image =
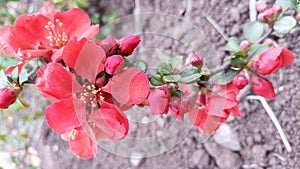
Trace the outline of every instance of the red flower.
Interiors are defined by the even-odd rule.
[[[161,86],[163,87],[160,87],[150,90],[148,97],[148,104],[150,108],[151,113],[154,114],[167,114],[169,109],[170,96],[168,90],[169,89],[165,86]]]
[[[127,36],[126,36],[119,40],[119,49],[121,53],[125,56],[131,55],[136,47],[137,47],[140,41],[140,40],[139,36],[135,35],[129,35]]]
[[[14,88],[2,88],[4,89],[0,89],[0,109],[6,109],[12,104],[15,102],[17,97],[19,93],[19,91]]]
[[[38,13],[35,13],[30,16],[22,15],[18,17],[13,25],[4,26],[0,31],[0,47],[2,48],[2,52],[6,55],[12,56],[26,60],[31,60],[29,59],[40,57],[49,52],[52,56],[52,60],[57,61],[61,59],[61,54],[65,45],[73,38],[81,38],[85,37],[89,39],[95,37],[99,30],[99,26],[97,25],[91,26],[89,17],[85,12],[79,9],[72,9],[66,12],[62,13],[55,11],[54,6],[50,4],[48,4],[40,9]]]
[[[276,48],[272,48],[267,50],[263,53],[260,56],[257,61],[258,62],[258,66],[257,70],[260,74],[265,75],[269,75],[273,73],[279,69],[279,68],[288,66],[289,65],[293,62],[294,57],[293,53],[289,50],[282,47],[278,47]]]
[[[238,106],[239,102],[236,99],[236,97],[239,92],[239,90],[230,83],[226,85],[220,85],[216,84],[213,88],[211,92],[209,91],[206,92],[205,96],[207,97],[203,98],[203,94],[199,94],[200,97],[198,102],[198,106],[194,107],[189,113],[189,117],[193,125],[197,126],[200,131],[205,134],[210,134],[218,128],[220,123],[226,121],[230,114],[233,113],[237,116],[242,116],[242,113],[239,111]]]
[[[118,48],[118,44],[113,36],[110,35],[108,36],[103,40],[101,41],[98,40],[97,42],[99,45],[100,46],[103,48],[107,56],[110,56],[116,54]]]
[[[105,65],[105,69],[106,73],[110,74],[111,75],[119,73],[122,69],[124,65],[124,58],[123,60],[122,56],[118,55],[114,55],[109,57],[106,59]]]
[[[102,48],[98,46],[93,42],[83,39],[80,41],[73,40],[66,46],[66,50],[63,53],[63,59],[70,68],[75,70],[78,75],[82,77],[79,82],[75,75],[67,70],[61,65],[56,63],[48,64],[40,69],[37,75],[36,84],[41,90],[41,94],[53,103],[46,110],[46,119],[50,127],[56,132],[62,134],[63,138],[69,142],[72,152],[78,156],[85,159],[95,157],[97,149],[96,139],[103,140],[114,140],[124,138],[128,132],[128,121],[126,117],[114,103],[118,95],[126,96],[133,99],[127,101],[125,104],[133,104],[132,100],[139,102],[147,97],[141,98],[140,93],[148,93],[149,85],[146,91],[140,90],[139,93],[131,92],[132,89],[125,90],[116,88],[109,89],[109,85],[114,86],[114,83],[125,84],[129,81],[127,85],[134,86],[145,85],[145,81],[149,82],[146,75],[146,79],[141,75],[141,71],[135,68],[130,68],[119,74],[117,80],[114,76],[112,79],[112,84],[108,83],[101,83],[101,87],[97,86],[96,76],[100,73],[104,71],[104,65],[106,56]],[[122,77],[128,75],[127,72],[132,76],[129,77]],[[120,82],[118,78],[124,79]]]
[[[250,74],[252,89],[254,93],[261,96],[266,98],[267,99],[272,99],[276,96],[274,90],[272,83],[266,79],[258,76],[257,75],[252,73],[253,74]]]

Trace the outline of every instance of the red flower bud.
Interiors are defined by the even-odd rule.
[[[265,2],[260,2],[262,3],[258,3],[256,6],[257,11],[260,13],[261,13],[270,8],[268,4]]]
[[[269,9],[265,11],[264,10],[265,18],[268,19],[272,19],[273,15],[274,17],[275,11],[273,9]]]
[[[241,50],[248,51],[250,49],[251,45],[251,43],[249,41],[245,40],[241,42],[239,47]]]
[[[266,98],[267,99],[271,99],[275,97],[275,94],[273,86],[271,82],[264,78],[260,77],[255,74],[250,74],[251,83],[253,92],[256,94]]]
[[[191,58],[190,63],[194,66],[198,67],[202,67],[203,63],[203,60],[201,55],[194,54]]]
[[[265,13],[261,13],[259,14],[258,15],[257,20],[263,22],[266,20],[265,15]]]
[[[108,36],[98,44],[104,49],[104,50],[107,56],[110,56],[115,54],[117,50],[118,46],[118,45],[114,37],[110,35]]]
[[[110,74],[111,75],[119,73],[122,69],[124,65],[124,58],[123,60],[122,56],[118,55],[114,55],[109,57],[106,59],[105,65],[105,69],[106,73]]]
[[[4,89],[0,89],[0,109],[6,109],[12,104],[16,101],[17,96],[19,92],[20,91],[18,91],[14,88],[2,88]]]
[[[282,7],[280,5],[276,4],[275,3],[272,7],[273,11],[276,13],[281,13],[282,11]]]
[[[268,38],[264,40],[263,45],[272,46],[273,46],[273,40]]]
[[[136,35],[130,35],[126,36],[121,39],[120,38],[119,44],[119,48],[121,53],[125,55],[123,56],[127,56],[132,54],[134,50],[138,45],[140,41],[140,37]]]
[[[234,86],[238,88],[240,90],[244,88],[248,83],[248,81],[245,75],[241,74],[240,74],[236,76],[235,76],[232,82]]]
[[[300,12],[297,12],[295,18],[297,21],[300,21]]]
[[[98,78],[97,78],[95,82],[95,85],[99,88],[103,87],[107,82],[107,80],[105,76],[103,76]]]

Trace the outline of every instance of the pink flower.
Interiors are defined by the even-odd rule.
[[[282,47],[278,47],[276,48],[272,48],[267,50],[263,53],[260,56],[257,61],[258,61],[258,65],[259,63],[257,70],[260,74],[265,75],[269,75],[273,73],[279,69],[279,68],[288,66],[289,65],[293,62],[294,57],[293,53],[289,50]]]
[[[111,75],[119,73],[122,69],[124,65],[124,58],[123,60],[122,56],[118,55],[114,55],[109,57],[106,59],[105,65],[105,69],[106,73],[110,74]]]
[[[50,127],[56,132],[62,135],[63,138],[68,141],[71,149],[74,154],[82,158],[86,159],[95,157],[97,152],[97,147],[96,140],[118,140],[124,138],[128,132],[128,120],[118,106],[120,103],[127,104],[134,104],[142,102],[146,99],[149,89],[149,83],[147,77],[143,72],[136,68],[130,68],[113,77],[109,82],[104,82],[105,78],[101,80],[101,86],[96,78],[98,74],[104,71],[105,67],[105,62],[106,56],[104,50],[93,42],[83,39],[79,41],[73,40],[67,45],[62,57],[65,63],[76,72],[78,76],[68,71],[62,66],[56,63],[51,63],[39,69],[37,76],[36,85],[41,89],[40,93],[53,103],[46,109],[46,119]],[[123,88],[115,87],[115,83],[127,86]],[[135,87],[139,88],[139,91],[135,90]],[[121,103],[119,98],[123,99]],[[80,81],[77,77],[81,77]],[[135,92],[130,92],[134,89]],[[125,100],[123,98],[130,98]]]
[[[150,90],[148,97],[148,104],[150,108],[151,113],[154,114],[167,114],[169,109],[170,96],[169,93],[168,88],[165,86],[161,86],[163,87],[160,87]]]
[[[275,96],[275,94],[273,86],[271,82],[264,78],[260,77],[255,74],[251,73],[253,74],[250,74],[251,83],[253,92],[256,94],[266,98],[267,99],[273,99]]]
[[[131,55],[136,47],[137,47],[140,41],[140,37],[136,35],[130,35],[126,36],[119,40],[119,49],[121,53],[125,56]]]
[[[17,97],[19,93],[19,91],[18,91],[14,88],[2,88],[4,89],[0,89],[0,109],[6,109],[12,104],[15,102]]]
[[[28,60],[35,58],[40,57],[46,54],[51,54],[52,61],[57,61],[61,59],[61,54],[65,46],[71,39],[76,38],[80,39],[84,37],[90,39],[95,37],[99,30],[99,26],[95,25],[91,26],[91,23],[88,15],[84,11],[75,8],[63,13],[54,10],[54,5],[48,4],[40,9],[38,13],[35,13],[30,16],[22,15],[18,17],[13,25],[4,26],[0,31],[0,45],[2,49],[2,52],[6,55]]]

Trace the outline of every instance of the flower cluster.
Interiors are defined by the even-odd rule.
[[[264,26],[274,25],[276,31],[286,33],[295,26],[292,18],[286,18],[292,23],[287,30],[278,20],[283,10],[281,6],[276,4],[270,8],[267,3],[257,4],[258,20],[247,25],[244,33],[247,40],[241,42],[235,38],[231,38],[225,48],[230,52],[229,62],[218,69],[211,71],[205,67],[203,57],[197,54],[192,55],[188,64],[182,66],[183,57],[179,56],[170,58],[167,62],[160,62],[155,74],[146,74],[148,65],[144,60],[130,61],[126,58],[131,55],[140,42],[139,35],[130,35],[117,39],[110,35],[103,39],[97,39],[96,36],[99,32],[99,25],[92,25],[88,15],[80,9],[72,9],[62,13],[56,10],[52,4],[48,4],[32,15],[22,15],[18,17],[13,25],[7,25],[0,29],[0,48],[3,54],[22,60],[20,64],[10,67],[5,72],[0,70],[0,78],[6,80],[0,86],[0,108],[5,109],[15,102],[25,83],[34,83],[40,90],[40,94],[52,103],[45,109],[45,116],[50,128],[61,135],[62,139],[68,141],[71,151],[80,158],[87,159],[95,157],[97,153],[97,140],[119,140],[125,138],[128,133],[129,127],[128,120],[124,112],[136,105],[141,107],[148,106],[152,114],[158,115],[170,113],[182,123],[187,116],[191,123],[198,128],[201,133],[210,134],[217,130],[221,123],[225,122],[231,114],[241,118],[242,114],[238,108],[239,102],[236,97],[247,85],[255,93],[268,99],[274,98],[275,94],[272,83],[264,77],[272,74],[279,69],[291,65],[294,59],[293,53],[286,48],[275,46],[272,41],[267,39],[264,43],[260,44],[265,38],[256,35],[252,37],[252,29],[264,32]],[[300,18],[298,12],[295,19]],[[213,76],[218,76],[215,81]]]

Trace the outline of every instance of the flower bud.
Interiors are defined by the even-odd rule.
[[[273,40],[268,38],[264,40],[263,45],[272,46],[273,46]]]
[[[110,56],[115,54],[117,50],[118,46],[118,45],[114,37],[110,35],[108,36],[103,40],[100,42],[99,43],[99,44],[104,50],[107,56]]]
[[[261,13],[270,8],[268,4],[265,2],[260,2],[262,3],[258,3],[256,6],[257,11],[260,13]]]
[[[0,109],[6,109],[12,104],[15,102],[19,92],[17,89],[13,88],[2,88],[4,89],[0,89]]]
[[[257,70],[259,67],[259,62],[257,61],[252,61],[254,62],[250,62],[248,65],[248,67],[249,67],[253,70]]]
[[[265,15],[265,13],[260,13],[259,15],[258,13],[257,20],[263,22],[266,20]]]
[[[194,66],[201,68],[203,64],[203,60],[201,55],[194,54],[191,58],[190,63]]]
[[[248,51],[250,49],[251,45],[251,43],[249,41],[245,40],[241,42],[239,47],[241,50]]]
[[[235,76],[232,82],[232,84],[240,90],[244,88],[248,83],[248,81],[245,75],[241,74],[240,74],[236,76]]]
[[[114,55],[109,57],[106,59],[105,65],[105,69],[106,73],[110,74],[111,75],[119,73],[122,69],[124,65],[124,58],[123,60],[122,56],[118,55]]]
[[[125,56],[131,55],[136,47],[137,47],[140,42],[140,37],[136,35],[130,35],[126,36],[119,40],[119,48],[121,53]]]
[[[275,13],[276,12],[272,9],[269,9],[263,12],[264,15],[265,13],[265,18],[269,20],[271,20],[273,17]]]
[[[106,77],[104,76],[97,78],[95,82],[95,85],[99,88],[103,87],[105,85],[107,81]]]
[[[297,21],[300,21],[300,12],[297,12],[295,18]]]
[[[279,13],[278,14],[282,12],[282,7],[280,5],[276,4],[275,3],[272,7],[272,8],[275,13]]]

